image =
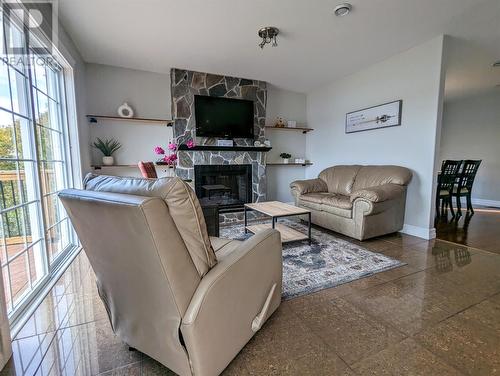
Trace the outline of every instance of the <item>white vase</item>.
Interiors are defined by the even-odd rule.
[[[124,102],[118,109],[117,111],[119,116],[125,118],[132,118],[134,114],[134,113],[133,109],[129,106],[127,102]]]
[[[288,164],[289,163],[289,159],[287,158],[283,158],[283,162],[284,164]]]
[[[104,156],[103,155],[102,160],[103,165],[108,166],[110,166],[114,164],[114,157],[112,156]]]

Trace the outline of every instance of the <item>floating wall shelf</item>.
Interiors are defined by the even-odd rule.
[[[313,128],[301,127],[279,127],[268,125],[266,125],[265,128],[268,129],[282,130],[291,131],[299,131],[305,134],[309,132],[314,130]]]
[[[86,115],[90,123],[97,123],[100,121],[104,121],[108,120],[119,121],[138,122],[147,123],[160,124],[158,125],[164,124],[162,125],[172,126],[174,120],[166,119],[141,118],[134,117],[132,118],[127,118],[116,116],[94,115]]]
[[[92,165],[91,167],[96,170],[104,169],[109,168],[138,168],[138,164],[132,164],[128,165]],[[162,162],[155,162],[155,165],[162,166],[162,168],[173,168],[173,166],[166,164],[168,163]]]
[[[269,162],[265,165],[272,166],[309,166],[313,164],[314,163],[309,162],[301,163],[291,163],[273,162]]]
[[[137,164],[132,165],[132,164],[130,165],[93,165],[91,166],[92,168],[97,170],[105,168],[136,168],[138,167]]]

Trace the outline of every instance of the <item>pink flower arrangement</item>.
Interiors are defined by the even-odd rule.
[[[161,147],[160,146],[156,146],[154,149],[155,154],[159,155],[163,155],[165,154],[165,150]]]
[[[174,165],[177,160],[178,159],[177,154],[173,153],[165,156],[164,155],[163,161],[169,164],[170,165]]]
[[[176,162],[178,158],[176,152],[177,148],[177,144],[170,142],[168,145],[168,149],[171,153],[167,155],[166,156],[166,151],[160,146],[156,146],[154,149],[155,154],[160,155],[164,156],[158,160],[164,162],[170,165],[175,165]]]
[[[186,142],[186,146],[190,149],[195,147],[195,143],[194,140],[190,139],[190,140]]]

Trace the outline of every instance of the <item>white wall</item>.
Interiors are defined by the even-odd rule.
[[[500,89],[494,89],[494,91],[475,96],[444,103],[444,107],[441,140],[440,160],[449,159],[482,159],[482,163],[476,177],[472,195],[476,202],[495,201],[500,205],[500,145]]]
[[[307,115],[309,126],[316,129],[307,137],[307,153],[315,164],[307,170],[306,175],[312,179],[324,168],[338,164],[394,164],[410,168],[415,173],[408,192],[404,231],[422,237],[433,237],[433,186],[435,163],[435,148],[440,126],[440,105],[442,97],[442,71],[443,37],[441,36],[386,60],[358,73],[351,75],[307,95]],[[345,134],[345,113],[399,99],[403,99],[402,126],[349,134]]]
[[[297,125],[306,125],[306,98],[305,94],[282,90],[268,84],[268,97],[266,115],[266,123],[270,125],[274,124],[277,117],[282,117],[286,120],[293,120],[297,121]],[[295,166],[267,166],[267,200],[279,200],[285,202],[292,202],[293,198],[290,193],[289,185],[293,180],[305,179],[305,170],[310,167]],[[267,156],[267,161],[282,161],[278,154],[285,152],[291,154],[293,158],[302,158],[306,157],[306,139],[307,135],[294,131],[272,130],[266,129],[266,137],[272,142],[272,149]]]
[[[134,117],[171,119],[170,77],[168,75],[97,64],[87,64],[86,69],[88,98],[87,99],[87,110],[89,114],[117,116],[117,109],[123,102],[127,102],[134,110]],[[158,145],[166,146],[173,136],[172,127],[157,124],[106,120],[90,125],[90,141],[93,142],[97,138],[115,138],[123,145],[121,149],[115,153],[115,163],[124,165],[135,164],[140,161],[155,161],[157,157],[152,150]],[[106,173],[120,175],[139,176],[138,168],[122,169],[115,168],[111,170],[106,168]],[[92,153],[93,164],[99,164],[102,154],[93,148]]]

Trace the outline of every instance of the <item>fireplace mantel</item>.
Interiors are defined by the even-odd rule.
[[[180,145],[178,150],[183,151],[243,151],[264,152],[268,152],[273,148],[269,147],[241,146],[242,145],[228,146],[206,145],[197,145],[189,149],[186,145]]]

